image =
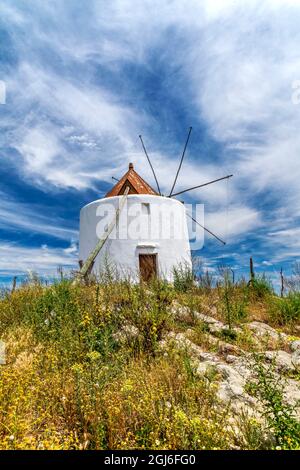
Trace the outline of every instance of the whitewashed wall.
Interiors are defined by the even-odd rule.
[[[119,223],[108,239],[95,261],[93,272],[98,273],[103,269],[106,261],[115,265],[120,273],[126,276],[131,275],[134,280],[138,279],[139,265],[139,254],[157,254],[159,276],[171,281],[173,277],[173,267],[181,263],[191,267],[191,259],[185,210],[184,205],[177,200],[159,196],[147,195],[128,195],[126,204],[121,213]],[[80,214],[80,240],[79,259],[85,261],[108,225],[113,218],[122,196],[95,200],[82,208]],[[117,235],[120,239],[114,239]]]

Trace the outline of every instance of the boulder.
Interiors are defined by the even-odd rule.
[[[234,355],[230,354],[229,354],[225,356],[225,359],[226,363],[231,364],[235,363],[237,362],[239,358]]]
[[[290,342],[290,348],[292,351],[296,351],[299,350],[300,352],[300,340],[294,340]]]
[[[292,358],[291,354],[287,353],[286,351],[278,350],[276,351],[266,351],[265,354],[265,359],[269,362],[274,362],[279,372],[288,372],[294,370],[295,368],[293,364]]]
[[[300,400],[300,390],[299,381],[298,381],[291,379],[287,379],[285,383],[284,390],[284,398],[285,402],[289,404],[290,406],[295,407],[295,413],[297,416],[299,420],[300,417],[300,406],[299,408]]]
[[[283,333],[277,331],[269,325],[262,322],[261,322],[256,321],[252,322],[247,325],[249,329],[253,331],[254,334],[259,337],[267,337],[271,338],[275,340],[287,340],[287,335]]]
[[[112,336],[115,341],[121,343],[132,340],[138,337],[139,333],[139,332],[138,328],[133,325],[129,324],[124,324],[121,329],[114,333],[113,334]]]
[[[253,354],[249,352],[241,355],[242,351],[239,351],[240,355],[235,355],[235,348],[232,349],[232,345],[226,345],[230,354],[224,354],[222,359],[217,353],[205,351],[186,337],[184,333],[177,333],[172,332],[161,342],[161,346],[165,348],[171,341],[175,341],[178,346],[184,348],[193,359],[198,375],[209,381],[213,381],[217,386],[217,396],[221,402],[230,407],[235,416],[244,415],[252,416],[259,420],[263,419],[261,404],[257,398],[249,395],[245,389],[247,384],[256,380],[254,369]],[[295,371],[295,363],[299,364],[300,360],[300,351],[298,350],[291,354],[281,350],[277,351],[268,351],[263,354],[266,362],[266,374],[268,371],[267,363],[274,362],[276,366],[277,372],[274,372],[275,378],[278,378],[279,382],[283,372]],[[299,383],[291,378],[285,377],[282,382],[284,389],[284,400],[291,405],[295,405],[300,398],[300,390]]]
[[[291,360],[293,365],[296,369],[300,369],[300,350],[296,350],[296,352],[295,350],[291,356]]]
[[[210,333],[218,335],[223,331],[228,330],[228,326],[213,317],[206,314],[194,311],[192,312],[188,307],[180,305],[177,301],[172,303],[171,310],[172,315],[179,320],[190,321],[192,318],[198,321],[202,322],[206,324]],[[242,329],[234,326],[233,331],[239,334],[242,330]]]
[[[191,315],[189,307],[183,306],[178,302],[177,301],[173,301],[170,307],[170,312],[173,317],[179,320],[181,320],[185,321],[191,319]]]

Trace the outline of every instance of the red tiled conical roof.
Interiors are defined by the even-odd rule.
[[[158,193],[152,189],[150,185],[143,180],[135,171],[132,163],[129,164],[129,169],[113,188],[107,193],[105,197],[110,197],[122,195],[127,187],[130,186],[129,194],[143,194],[158,195]]]

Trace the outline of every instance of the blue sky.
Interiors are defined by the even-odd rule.
[[[121,177],[132,160],[136,169],[149,183],[155,185],[137,136],[142,133],[163,191],[167,193],[171,186],[189,126],[194,127],[185,161],[176,186],[177,191],[233,172],[234,179],[188,193],[184,201],[205,203],[205,224],[228,242],[225,248],[207,236],[200,254],[210,270],[226,262],[241,274],[248,270],[249,256],[253,255],[257,270],[276,278],[281,265],[288,271],[300,255],[300,105],[293,101],[293,84],[300,79],[300,0],[213,0],[123,0],[79,2],[75,0],[28,1],[2,0],[0,8],[0,78],[6,85],[6,105],[0,105],[1,134],[0,187],[0,283],[10,282],[11,277],[32,270],[51,277],[59,264],[69,269],[77,265],[79,211],[83,205],[103,195],[112,185],[112,176]]]

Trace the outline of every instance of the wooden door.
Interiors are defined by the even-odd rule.
[[[140,254],[139,257],[140,279],[146,282],[148,282],[152,278],[157,276],[157,255],[155,254]]]

